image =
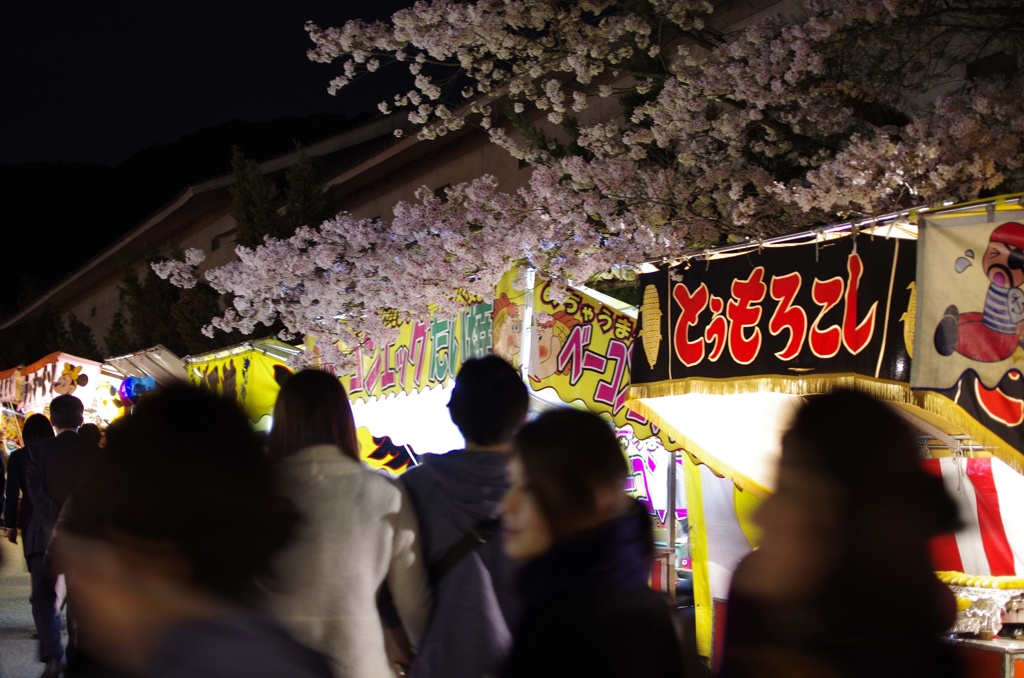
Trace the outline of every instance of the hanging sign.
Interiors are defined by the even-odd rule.
[[[1024,451],[1024,378],[1024,348],[1022,344],[1024,322],[1024,220],[990,220],[982,215],[969,222],[929,220],[919,228],[920,249],[918,277],[921,282],[914,367],[911,382],[914,388],[933,390],[947,397],[994,434],[1020,451]]]
[[[217,354],[187,358],[189,380],[194,385],[203,387],[236,402],[258,428],[268,425],[280,387],[278,381],[281,372],[291,372],[282,361],[255,348],[240,351],[234,351],[225,357],[216,357]]]
[[[354,370],[341,378],[352,400],[366,400],[404,393],[411,393],[444,385],[453,379],[459,367],[467,358],[483,356],[492,351],[492,303],[470,299],[463,311],[450,315],[432,313],[429,320],[405,323],[401,326],[398,338],[386,346],[377,346],[371,341],[357,350]]]
[[[0,372],[0,402],[7,403],[17,403],[23,396],[23,389],[21,388],[23,381],[20,368],[11,368]]]
[[[824,243],[762,249],[738,256],[692,263],[640,276],[643,296],[638,334],[640,347],[633,363],[633,383],[651,383],[690,378],[728,379],[770,375],[798,377],[847,373],[900,382],[908,382],[912,341],[915,247],[912,241],[863,236],[841,238]]]
[[[101,365],[97,362],[63,353],[55,352],[22,369],[21,373],[24,379],[24,394],[18,405],[19,410],[26,413],[43,412],[53,398],[59,395],[73,395],[79,398],[87,410],[93,407],[96,385],[99,380]]]
[[[533,391],[551,389],[560,402],[578,405],[594,413],[606,415],[619,427],[631,427],[640,441],[657,435],[659,431],[647,418],[626,406],[635,345],[636,319],[576,290],[571,290],[564,301],[555,301],[551,292],[551,282],[537,276],[532,299],[532,321],[529,334],[528,384]],[[518,366],[522,360],[519,333],[525,314],[525,291],[515,288],[516,271],[509,271],[498,286],[495,305],[494,352]]]

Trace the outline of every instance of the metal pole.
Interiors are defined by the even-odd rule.
[[[666,520],[668,524],[667,537],[668,542],[667,546],[670,552],[669,569],[667,580],[670,599],[675,600],[676,559],[676,484],[677,458],[675,450],[669,450],[669,464],[667,484],[667,505]]]

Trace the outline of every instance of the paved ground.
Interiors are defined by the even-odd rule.
[[[20,544],[16,546],[9,543],[5,537],[0,537],[0,548],[3,552],[3,563],[0,567],[0,678],[34,678],[41,673],[43,666],[37,659],[37,642],[30,637],[34,629],[28,600],[30,589],[29,578]]]

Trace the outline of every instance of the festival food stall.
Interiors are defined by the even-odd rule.
[[[188,382],[234,399],[248,416],[255,429],[265,433],[271,429],[274,404],[282,382],[293,370],[289,365],[305,348],[274,339],[265,339],[247,342],[212,352],[188,356],[183,359]],[[359,384],[353,382],[355,375],[340,377],[351,393],[362,459],[372,469],[396,476],[416,461],[409,446],[392,442],[390,436],[374,434],[399,428],[411,430],[417,425],[424,431],[431,429],[424,416],[436,416],[438,407],[443,408],[444,404],[428,404],[429,397],[409,408],[412,399],[392,400],[398,407],[389,411],[393,417],[365,416],[357,400]],[[420,414],[419,403],[430,415]],[[404,405],[407,409],[404,416],[400,413]],[[371,429],[366,426],[381,427]]]
[[[20,398],[20,369],[16,367],[0,371],[0,435],[3,443],[2,452],[6,468],[6,459],[12,451],[22,446],[21,430],[23,422],[23,415],[16,409],[15,404]]]
[[[644,296],[638,336],[644,352],[634,355],[629,406],[649,418],[682,446],[693,555],[699,653],[716,662],[723,608],[734,564],[758,543],[750,512],[773,491],[780,433],[804,396],[852,386],[895,404],[921,435],[922,449],[936,473],[964,480],[946,485],[962,503],[967,527],[955,536],[956,549],[935,547],[936,567],[972,576],[973,588],[1011,592],[999,595],[961,594],[962,619],[978,617],[997,600],[1008,615],[1017,589],[996,588],[1012,580],[987,581],[982,575],[1017,576],[1021,554],[1016,536],[1024,527],[1017,515],[992,510],[1020,479],[1022,460],[1019,425],[1024,419],[1024,393],[1016,363],[1024,360],[1019,341],[997,337],[1008,361],[990,370],[971,349],[973,337],[957,343],[946,316],[956,316],[966,338],[985,298],[986,275],[980,275],[980,295],[969,278],[955,279],[955,299],[935,283],[981,262],[993,232],[1024,214],[1017,195],[1000,199],[921,213],[896,215],[662,262],[640,278]],[[932,224],[961,225],[984,222],[970,244],[937,254],[929,238]],[[997,542],[1002,554],[996,571],[982,565],[982,557]],[[977,484],[998,476],[1001,491],[988,493]],[[1003,229],[994,241],[1016,238],[1016,229]],[[991,515],[1006,517],[995,528]],[[936,360],[945,378],[936,380]],[[1019,282],[1024,282],[1024,257]]]
[[[426,453],[442,453],[461,447],[462,440],[445,407],[459,366],[468,358],[495,352],[520,370],[528,384],[533,412],[553,407],[577,407],[602,415],[614,428],[633,472],[626,489],[647,505],[663,548],[652,568],[652,585],[671,593],[675,587],[676,566],[689,567],[687,533],[678,526],[686,523],[686,506],[681,483],[675,483],[679,462],[648,420],[625,405],[636,322],[635,309],[593,291],[574,290],[563,303],[552,300],[547,282],[525,274],[525,287],[514,286],[520,272],[510,271],[496,289],[494,301],[468,300],[464,310],[449,317],[434,313],[428,320],[403,324],[398,339],[383,349],[369,344],[357,352],[355,370],[340,377],[349,391],[357,424],[370,430],[387,432],[392,442],[382,448],[377,437],[371,446],[361,439],[368,463],[382,463],[389,472],[400,473]]]

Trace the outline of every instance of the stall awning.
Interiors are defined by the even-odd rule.
[[[779,455],[781,435],[802,401],[800,396],[766,392],[717,395],[695,393],[654,398],[643,398],[629,402],[630,407],[642,413],[664,430],[696,461],[706,465],[717,475],[727,477],[742,489],[762,498],[766,497],[775,486],[775,469]]]
[[[161,345],[156,346],[134,353],[107,359],[104,364],[111,368],[124,378],[131,376],[138,377],[151,377],[159,384],[164,385],[176,381],[185,381],[187,376],[182,359]]]

